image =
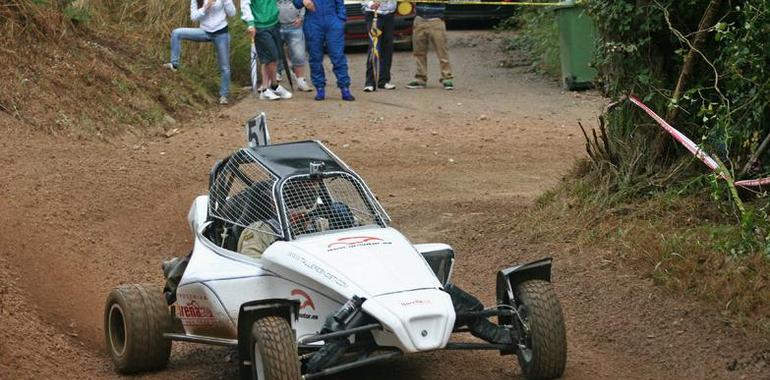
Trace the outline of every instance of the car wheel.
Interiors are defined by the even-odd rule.
[[[252,328],[250,345],[251,349],[252,379],[261,380],[299,380],[301,376],[297,346],[293,330],[287,321],[283,318],[275,316],[266,316],[255,321]]]
[[[514,290],[519,318],[515,318],[514,324],[518,330],[520,338],[516,354],[523,373],[528,380],[559,378],[564,372],[566,361],[566,331],[561,307],[550,282],[539,280],[530,280],[517,285]]]
[[[164,338],[163,334],[171,330],[171,319],[168,306],[163,296],[162,287],[154,285],[133,284],[116,287],[110,292],[105,306],[104,321],[104,328],[107,349],[118,372],[123,373],[130,373],[159,370],[166,366],[170,357],[171,341]]]

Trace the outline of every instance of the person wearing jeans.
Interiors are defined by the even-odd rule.
[[[379,61],[379,77],[375,79],[374,66],[372,59],[372,51],[374,47],[371,40],[369,46],[369,53],[367,61],[366,80],[364,89],[365,93],[374,91],[378,88],[391,90],[397,87],[391,83],[391,67],[394,48],[394,28],[396,4],[396,0],[369,0],[362,3],[362,8],[365,14],[366,28],[367,32],[371,29],[375,12],[378,14],[377,27],[382,33],[379,37],[378,45]],[[374,83],[377,79],[378,83]]]
[[[190,5],[191,20],[199,23],[199,28],[175,28],[171,34],[171,60],[163,66],[175,72],[180,67],[181,43],[184,40],[200,42],[210,42],[214,44],[221,76],[219,98],[219,104],[227,104],[230,93],[230,83],[231,73],[229,57],[230,37],[227,21],[227,17],[233,17],[237,12],[232,0],[191,0]]]
[[[428,82],[427,55],[429,44],[432,43],[435,49],[440,64],[441,76],[440,80],[445,90],[450,90],[454,89],[453,82],[453,76],[448,54],[445,23],[443,19],[444,16],[445,4],[423,3],[417,3],[416,8],[416,15],[413,26],[413,53],[416,63],[416,71],[415,80],[409,83],[406,87],[412,89],[424,88]]]
[[[312,91],[304,76],[304,67],[306,63],[306,43],[302,25],[304,20],[305,12],[304,8],[298,9],[295,7],[292,0],[278,0],[280,28],[281,39],[287,43],[291,68],[297,79],[297,88],[301,91]],[[279,60],[279,74],[286,70]]]

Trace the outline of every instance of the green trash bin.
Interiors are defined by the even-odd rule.
[[[595,24],[585,9],[573,0],[562,1],[555,9],[559,27],[561,67],[563,84],[566,89],[572,91],[588,89],[592,87],[592,82],[597,74],[597,70],[589,66],[593,59],[596,47],[595,43],[596,29]]]

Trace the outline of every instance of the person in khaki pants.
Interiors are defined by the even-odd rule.
[[[440,81],[446,90],[454,90],[452,72],[447,48],[446,29],[444,19],[445,4],[431,3],[416,3],[416,15],[413,26],[413,53],[416,63],[416,69],[415,80],[409,83],[406,87],[410,89],[416,89],[425,88],[428,80],[427,61],[427,56],[429,44],[432,43],[434,47],[440,63],[441,75]]]

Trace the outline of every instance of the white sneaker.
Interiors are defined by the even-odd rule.
[[[282,99],[290,99],[293,97],[292,93],[280,85],[274,90],[272,90],[273,93],[278,96]]]
[[[373,92],[374,90],[374,86],[365,86],[363,89],[364,92]]]
[[[311,88],[308,84],[305,78],[304,77],[300,77],[298,78],[297,79],[297,88],[301,91],[305,92],[309,92],[313,90]]]
[[[277,100],[281,99],[281,97],[277,95],[274,91],[268,88],[266,89],[265,89],[260,93],[259,98],[261,100]]]
[[[224,96],[220,96],[218,100],[218,104],[221,105],[227,105],[229,102],[228,98]]]
[[[388,82],[381,86],[380,87],[381,89],[392,90],[396,88],[397,87],[393,84],[389,82]]]
[[[161,66],[165,68],[166,68],[172,71],[173,72],[175,72],[179,69],[176,67],[171,63],[166,63]]]
[[[279,82],[281,82],[283,79],[281,74],[280,73],[276,73],[276,80]]]

